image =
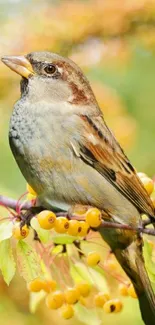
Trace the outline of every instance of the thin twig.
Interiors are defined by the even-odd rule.
[[[18,204],[18,200],[13,199],[2,195],[0,195],[0,206],[8,207],[16,211],[16,208]],[[25,202],[22,206],[22,210],[29,210],[32,206],[32,205],[31,201],[29,201]]]
[[[155,229],[148,228],[144,228],[143,226],[134,227],[129,225],[117,223],[113,221],[111,222],[106,221],[102,220],[102,222],[100,226],[97,230],[99,231],[100,228],[115,229],[126,230],[131,231],[137,233],[144,233],[150,235],[155,236]],[[0,206],[2,206],[10,208],[16,211],[17,203],[18,205],[18,200],[13,199],[5,196],[0,195]],[[34,206],[33,202],[29,201],[25,201],[21,206],[21,210],[25,210],[26,211],[31,210]],[[69,213],[69,218],[71,219],[82,220],[81,217],[81,216],[75,214],[71,216]],[[59,212],[55,214],[58,216],[56,217],[64,216],[68,216],[68,212]]]
[[[144,233],[146,234],[155,236],[155,229],[146,228],[140,227],[142,226],[134,227],[133,227],[129,225],[123,224],[112,222],[110,222],[102,221],[102,223],[100,227],[110,229],[114,229],[127,230],[137,233]]]

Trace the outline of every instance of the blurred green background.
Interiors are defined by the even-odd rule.
[[[31,0],[0,0],[0,55],[23,54],[33,51],[48,50],[68,56],[81,66],[88,77],[107,121],[138,171],[147,172],[152,178],[155,173],[155,150],[154,146],[155,132],[155,0],[97,0],[69,1],[47,0],[43,1]],[[19,76],[14,74],[1,63],[0,68],[0,146],[1,150],[0,159],[0,193],[16,197],[25,191],[25,182],[13,159],[8,143],[8,130],[9,120],[14,102],[19,98]],[[48,312],[44,305],[36,315],[30,315],[28,309],[28,295],[22,280],[17,278],[8,290],[1,280],[0,293],[0,325],[4,322],[13,324],[47,324],[51,322],[56,325],[57,319],[57,314]],[[117,316],[103,316],[103,324],[130,324],[137,325],[141,324],[137,301],[127,299],[125,305],[124,312]],[[75,320],[70,320],[68,324],[80,324]],[[63,324],[63,320],[58,321]]]

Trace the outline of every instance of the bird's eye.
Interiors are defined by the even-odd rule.
[[[44,71],[48,74],[54,74],[56,70],[56,69],[55,65],[51,64],[49,64],[45,66]]]

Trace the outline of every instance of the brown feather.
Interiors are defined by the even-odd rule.
[[[111,132],[106,125],[102,116],[93,117],[93,119],[85,115],[82,115],[81,118],[83,121],[84,139],[83,143],[79,143],[81,156],[86,162],[90,164],[101,174],[114,186],[129,200],[134,204],[141,213],[145,213],[151,216],[154,216],[154,208],[151,200],[138,176],[137,175],[135,170],[126,156],[120,146]],[[96,141],[90,141],[90,135],[93,135]]]

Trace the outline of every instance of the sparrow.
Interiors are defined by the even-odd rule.
[[[10,122],[9,135],[10,146],[16,161],[22,173],[26,180],[36,192],[42,206],[51,210],[56,209],[66,211],[77,205],[91,206],[99,208],[109,221],[138,227],[143,213],[154,219],[154,208],[151,200],[132,165],[107,125],[88,81],[79,67],[71,60],[50,52],[33,52],[24,56],[4,56],[1,61],[22,77],[20,86],[21,90],[21,98],[15,103]],[[138,235],[117,229],[107,229],[101,228],[100,232],[103,238],[110,246],[113,252],[133,284],[138,296],[141,313],[145,324],[150,325],[155,324],[155,298],[145,266],[142,251],[143,241]]]

